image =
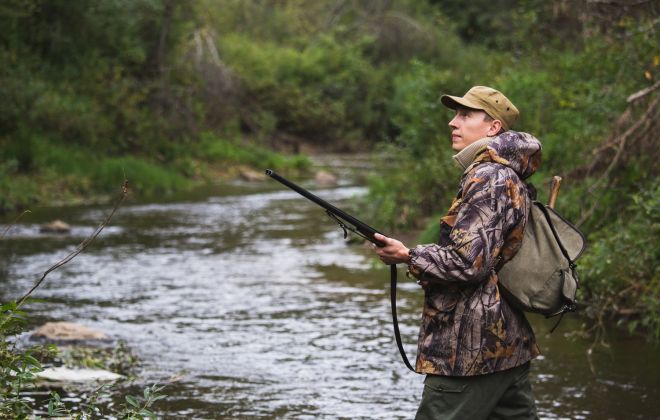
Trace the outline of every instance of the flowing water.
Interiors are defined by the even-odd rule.
[[[338,227],[319,208],[271,180],[256,183],[234,182],[166,202],[125,204],[93,245],[63,268],[50,274],[35,296],[45,300],[28,307],[40,322],[52,320],[72,321],[96,328],[125,341],[141,359],[138,383],[142,386],[178,377],[163,390],[169,396],[154,407],[163,418],[349,418],[412,419],[422,392],[422,377],[408,371],[401,362],[392,335],[389,302],[389,273],[362,244],[346,244]],[[532,364],[532,380],[541,418],[590,419],[660,418],[660,365],[657,346],[610,330],[609,349],[598,347],[588,362],[587,351],[592,342],[575,334],[580,328],[580,318],[567,317],[552,335],[547,333],[551,323],[532,318],[544,354]],[[0,243],[0,298],[3,302],[25,293],[44,270],[70,252],[105,217],[108,207],[87,206],[36,210],[13,226]],[[413,355],[422,296],[418,285],[402,276],[399,292],[400,323],[409,356]],[[301,183],[329,201],[350,210],[354,198],[367,192],[351,176],[365,172],[358,159],[349,168],[333,163],[341,182],[336,188],[319,188],[313,183]],[[38,224],[60,217],[74,226],[70,235],[40,234]]]

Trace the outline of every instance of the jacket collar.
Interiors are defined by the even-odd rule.
[[[454,161],[465,171],[475,159],[479,153],[485,149],[490,142],[492,138],[486,137],[472,143],[464,148],[460,152],[453,156]]]

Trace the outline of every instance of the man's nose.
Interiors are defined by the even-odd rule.
[[[456,117],[455,117],[447,124],[453,129],[459,128],[456,122]]]

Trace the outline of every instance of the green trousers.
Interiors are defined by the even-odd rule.
[[[424,384],[424,389],[421,402],[415,420],[448,419],[468,419],[472,420],[485,419],[504,419],[519,420],[538,419],[535,403],[529,380],[529,362],[515,368],[491,374],[465,377],[456,377],[432,375],[427,375]]]

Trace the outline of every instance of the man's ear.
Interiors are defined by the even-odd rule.
[[[500,131],[502,127],[502,124],[500,120],[496,119],[494,119],[491,123],[491,125],[487,133],[487,136],[491,137],[492,136],[496,136]]]

